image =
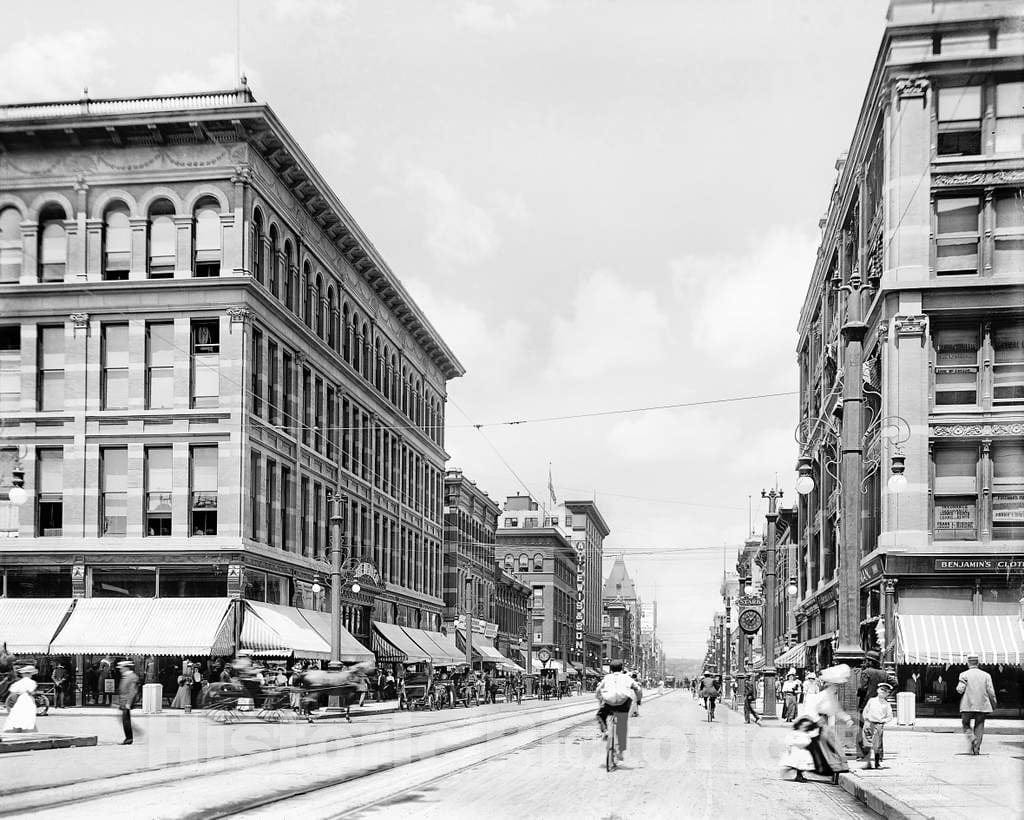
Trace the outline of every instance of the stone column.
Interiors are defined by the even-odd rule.
[[[85,271],[85,278],[90,281],[98,281],[102,279],[104,266],[103,253],[103,229],[104,223],[102,219],[87,219],[85,222],[86,244]]]
[[[34,221],[22,221],[21,230],[23,246],[23,257],[20,284],[31,284],[39,281],[38,256],[39,243],[38,228],[38,223]]]
[[[992,480],[991,439],[986,438],[981,440],[980,447],[980,484],[978,496],[979,539],[982,543],[989,544],[992,540],[992,530],[991,526],[992,512]]]
[[[173,277],[177,279],[191,278],[193,272],[192,249],[192,239],[193,219],[191,215],[174,215],[173,220],[176,230],[176,259]]]
[[[148,275],[147,231],[148,227],[148,219],[144,217],[129,217],[129,223],[131,230],[131,259],[129,275],[129,279],[134,280],[146,279]]]

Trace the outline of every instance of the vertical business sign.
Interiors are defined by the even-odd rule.
[[[585,649],[585,639],[586,619],[585,615],[586,599],[585,587],[586,583],[586,541],[580,540],[574,542],[577,556],[577,578],[575,640],[575,649],[582,659]]]

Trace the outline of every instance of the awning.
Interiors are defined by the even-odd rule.
[[[596,677],[602,677],[602,674],[596,670],[588,666],[585,671],[587,676]]]
[[[503,671],[517,673],[525,673],[526,669],[510,659],[507,659],[498,666]]]
[[[793,667],[801,669],[806,667],[806,644],[802,642],[791,647],[781,654],[775,661],[776,668],[786,668]]]
[[[896,614],[897,656],[898,662],[909,664],[966,664],[967,655],[972,652],[977,653],[982,664],[996,664],[1021,665],[1024,654],[1024,624],[1017,615],[989,615],[967,616],[941,615],[902,615]]]
[[[465,664],[465,654],[460,651],[452,638],[439,632],[417,629],[409,627],[402,627],[405,633],[418,645],[425,651],[430,653],[430,658],[433,664],[439,666],[449,666]]]
[[[346,663],[374,662],[375,658],[373,652],[362,645],[348,630],[341,626],[340,635],[340,660]],[[299,614],[322,639],[330,646],[332,638],[331,633],[331,613],[309,610],[299,609]]]
[[[34,653],[47,654],[50,644],[73,605],[75,599],[65,598],[0,598],[0,643],[6,642],[8,651],[13,654]]]
[[[280,657],[294,654],[297,658],[326,660],[330,658],[330,640],[324,640],[303,616],[301,610],[294,607],[251,601],[246,601],[240,638],[241,648],[256,656],[267,656]]]
[[[539,672],[545,669],[552,669],[562,674],[565,674],[565,666],[563,661],[552,657],[548,662],[546,666],[540,660],[537,653],[533,653],[533,669],[535,672]]]
[[[227,654],[230,650],[230,600],[226,598],[85,598],[76,600],[74,609],[50,647],[50,653],[57,655],[83,654],[154,655],[175,656]]]
[[[374,633],[373,638],[373,645],[378,661],[383,662],[412,663],[432,661],[431,652],[420,646],[400,625],[378,622],[373,622]]]

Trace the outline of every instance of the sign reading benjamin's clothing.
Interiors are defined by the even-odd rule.
[[[987,557],[935,558],[934,567],[936,571],[959,572],[1006,572],[1011,571],[1024,572],[1024,556],[1009,556]]]

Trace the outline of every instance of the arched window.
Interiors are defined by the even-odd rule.
[[[404,415],[408,416],[409,402],[409,382],[406,369],[403,365],[401,380],[401,408]]]
[[[110,205],[104,213],[102,262],[103,266],[103,279],[108,280],[127,280],[131,262],[131,228],[129,220],[129,209],[124,203],[118,202]]]
[[[353,312],[352,321],[352,355],[351,364],[356,371],[360,372],[362,357],[362,350],[361,352],[362,340],[359,331],[360,327],[358,315]]]
[[[10,283],[19,281],[21,276],[23,261],[23,239],[21,229],[22,216],[15,207],[7,207],[0,210],[0,282]]]
[[[529,561],[528,556],[524,553],[519,556],[518,567],[518,571],[522,573],[529,572]]]
[[[256,209],[253,213],[252,224],[252,246],[251,250],[252,268],[252,272],[254,279],[262,285],[264,281],[264,227],[263,216],[260,210]]]
[[[67,238],[65,226],[66,215],[60,205],[50,204],[41,212],[39,220],[39,251],[40,281],[63,281],[65,277],[67,257]]]
[[[168,199],[159,199],[150,206],[148,217],[148,274],[150,278],[173,278],[176,261],[176,229],[173,218],[175,213],[174,205]]]
[[[363,358],[361,371],[363,378],[369,381],[371,377],[370,374],[372,354],[371,341],[368,323],[363,322],[362,327],[362,337],[361,341]]]
[[[382,389],[383,380],[382,375],[383,364],[382,349],[379,337],[374,343],[374,386],[378,391]]]
[[[315,325],[315,311],[313,297],[314,285],[312,278],[311,266],[308,261],[303,264],[303,271],[302,284],[304,296],[303,300],[304,306],[304,321],[307,326],[312,329]]]
[[[512,572],[514,568],[514,559],[511,553],[507,553],[504,557],[504,566],[507,571]]]
[[[270,257],[268,269],[269,271],[269,288],[272,294],[275,298],[279,296],[281,279],[281,262],[279,254],[279,237],[276,225],[271,225],[269,233],[269,251]]]
[[[328,343],[332,350],[338,351],[338,320],[337,300],[335,288],[332,284],[328,289],[327,309],[328,327]]]
[[[325,329],[323,299],[324,289],[324,284],[322,275],[318,273],[315,279],[315,288],[312,297],[312,305],[316,315],[315,331],[319,338],[324,338]]]
[[[543,572],[544,568],[544,558],[542,554],[538,553],[533,556],[533,572]]]
[[[217,200],[212,197],[204,197],[197,202],[193,211],[194,246],[193,275],[197,277],[219,277],[222,260],[222,225],[220,215],[220,206]]]
[[[284,246],[284,263],[286,267],[285,276],[285,304],[288,309],[294,312],[296,308],[295,298],[296,288],[295,278],[296,274],[294,257],[292,245],[290,240],[286,240]]]
[[[342,335],[342,357],[347,362],[351,362],[351,330],[349,318],[349,308],[347,302],[343,302],[341,321],[342,323],[341,331]]]
[[[391,383],[390,388],[390,398],[393,405],[398,407],[399,403],[399,382],[400,374],[397,355],[392,355],[390,379]]]

